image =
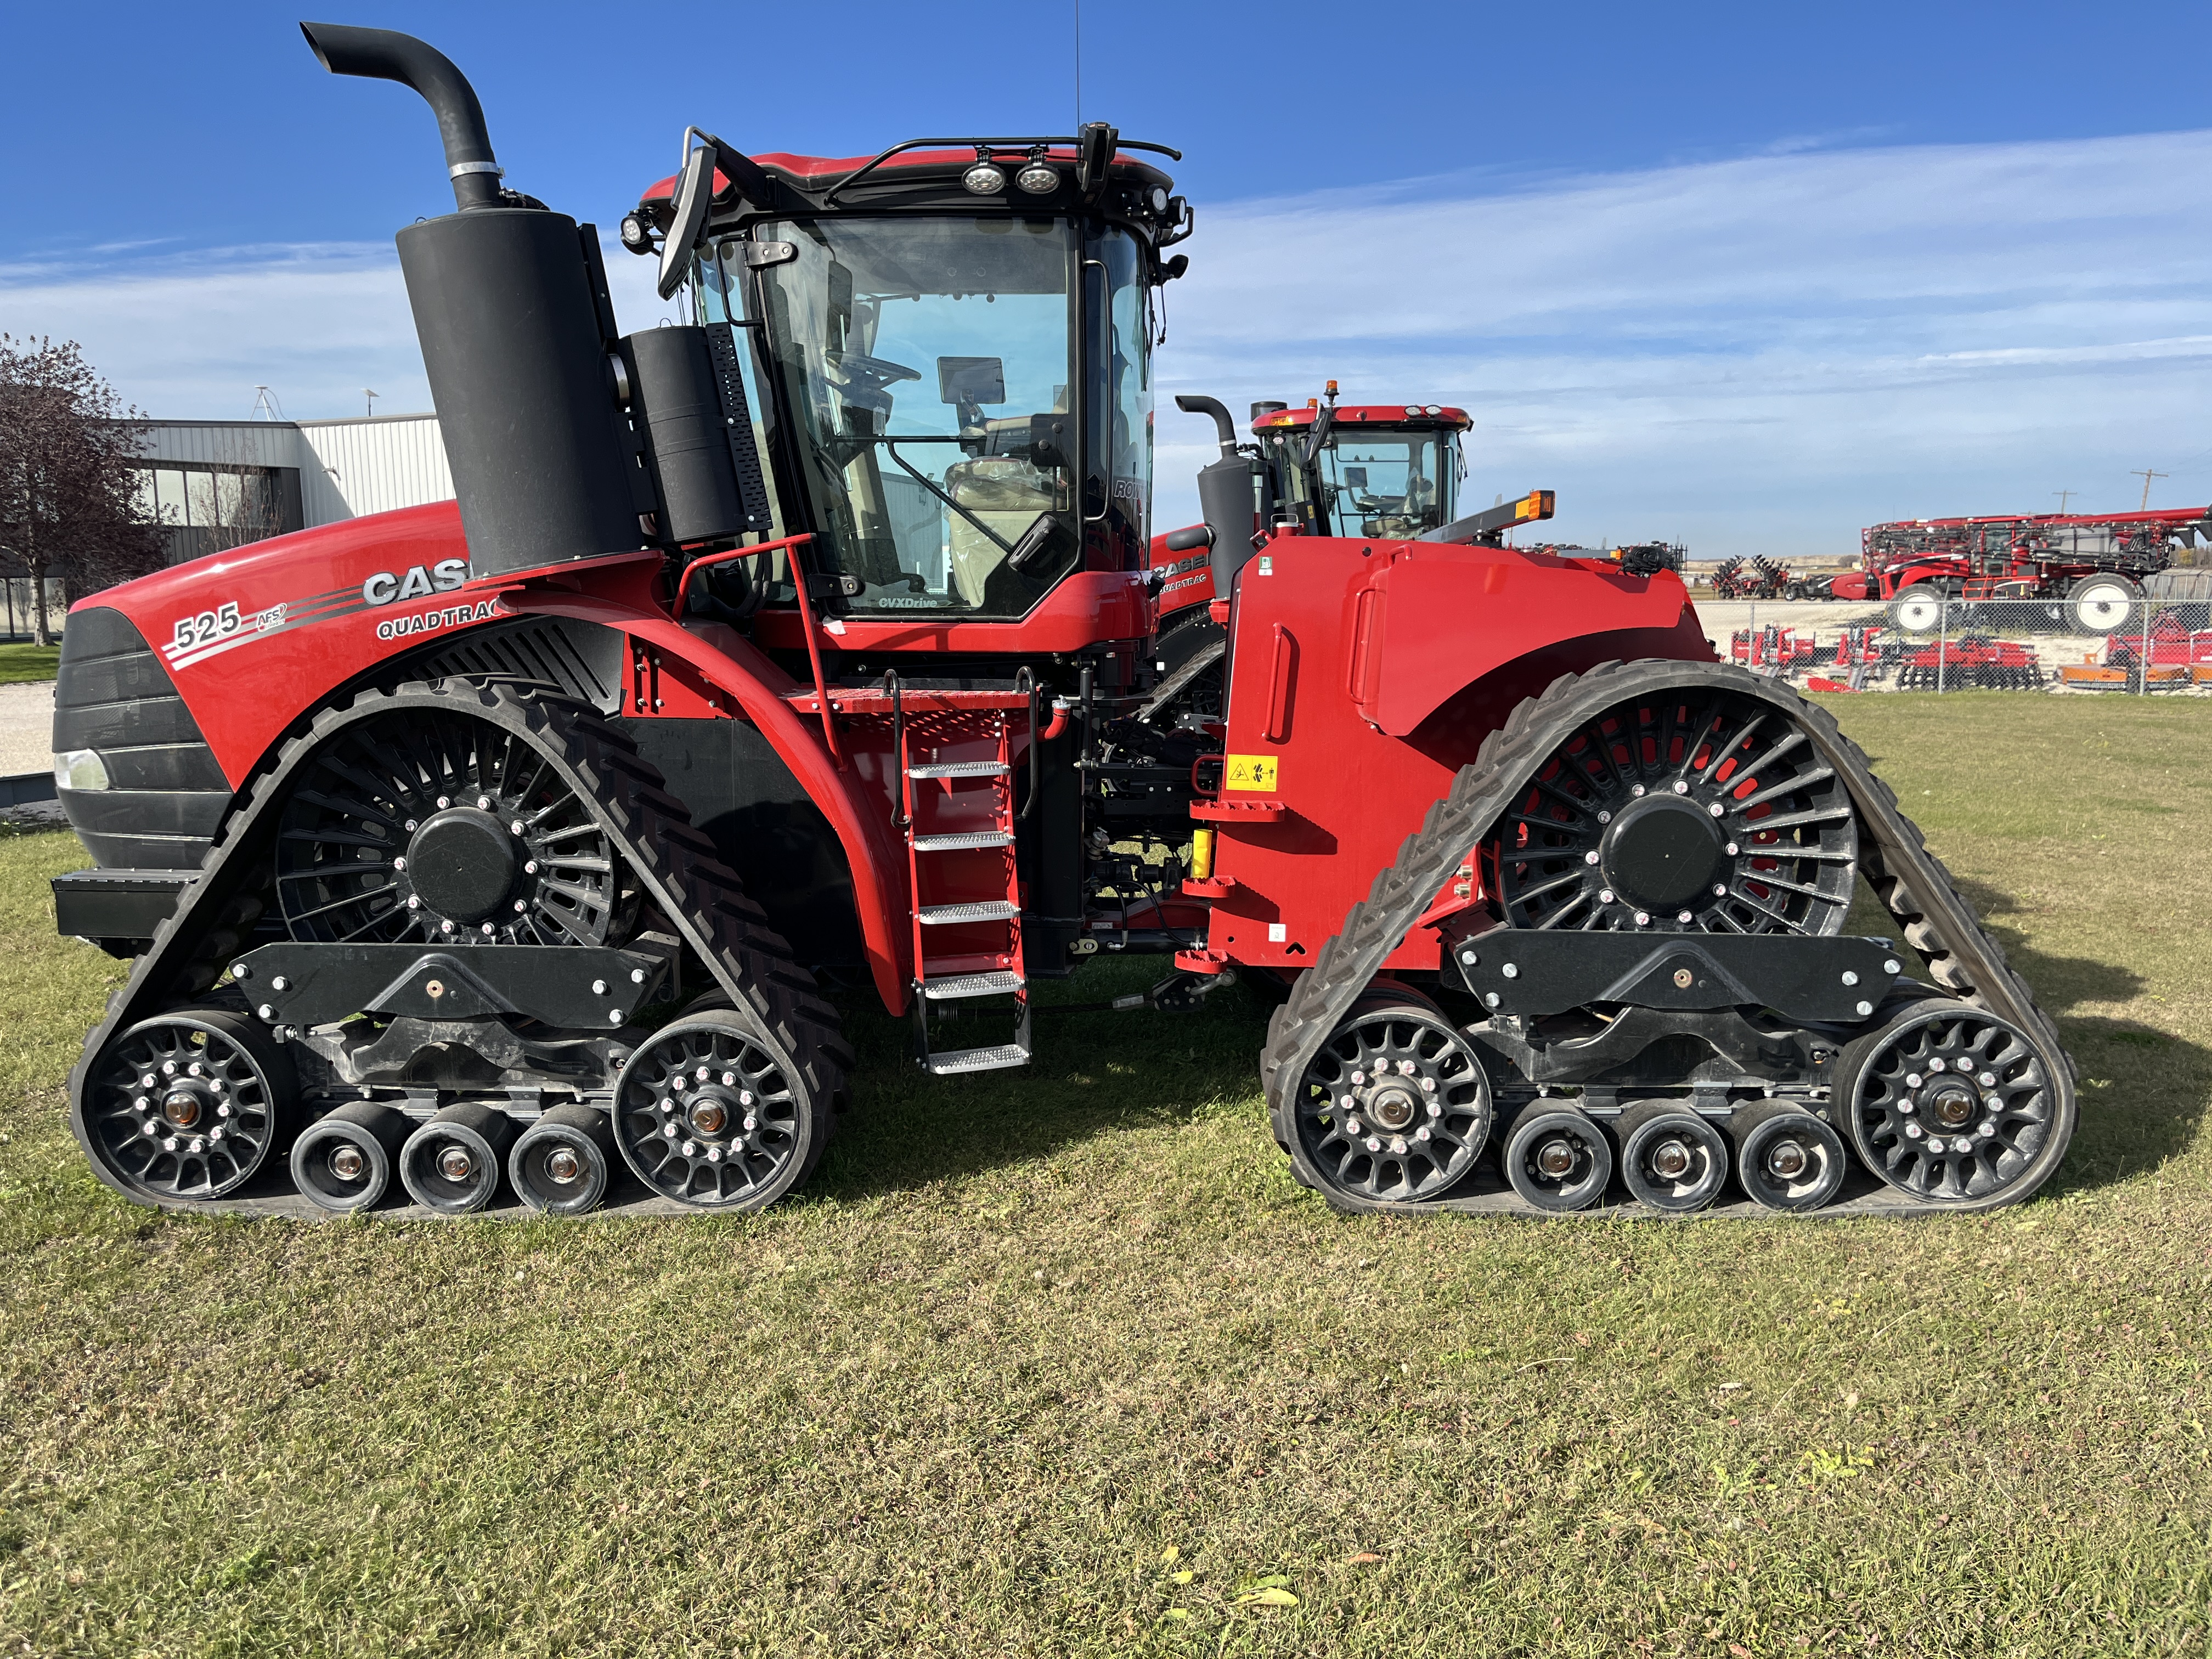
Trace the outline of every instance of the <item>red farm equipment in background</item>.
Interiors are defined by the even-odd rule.
[[[63,805],[96,862],[54,883],[59,927],[136,961],[70,1079],[71,1127],[99,1178],[134,1202],[296,1212],[372,1209],[400,1192],[436,1214],[489,1207],[757,1210],[803,1182],[833,1131],[871,1134],[831,982],[912,1024],[915,1061],[941,1079],[1030,1064],[1046,985],[1116,954],[1157,958],[1160,977],[1134,1002],[1165,1018],[1239,980],[1277,1005],[1257,1048],[1268,1126],[1299,1180],[1344,1210],[1698,1208],[1978,1210],[2032,1194],[2061,1162],[2077,1115],[2072,1068],[2051,1023],[1834,720],[1769,677],[1715,660],[1677,574],[1500,545],[1510,525],[1550,516],[1548,493],[1455,518],[1456,410],[1274,411],[1247,447],[1212,399],[1224,454],[1200,475],[1205,521],[1158,550],[1204,556],[1212,663],[1181,678],[1161,665],[1165,567],[1148,560],[1156,290],[1183,272],[1191,213],[1146,147],[1094,123],[1073,136],[915,141],[869,157],[751,156],[692,128],[681,174],[647,189],[621,234],[695,321],[621,333],[592,230],[503,185],[475,95],[450,61],[404,34],[307,25],[326,68],[409,84],[436,111],[458,211],[403,228],[398,243],[459,501],[349,521],[179,567],[80,602],[64,634],[54,730]],[[1918,954],[1843,931],[1863,885]]]
[[[2116,514],[1958,518],[1884,523],[1863,530],[1861,568],[1834,579],[1828,590],[1834,599],[1889,603],[1893,627],[1916,638],[1936,634],[1945,600],[2039,602],[2041,626],[2051,631],[2108,635],[2133,624],[2143,599],[2143,582],[2170,567],[2175,553],[2212,534],[2212,508],[2186,508]]]

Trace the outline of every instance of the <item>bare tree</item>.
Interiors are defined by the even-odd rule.
[[[125,406],[72,340],[58,344],[46,338],[18,340],[0,332],[0,554],[32,578],[34,640],[41,646],[51,642],[43,600],[46,579],[58,575],[73,597],[143,573],[160,564],[160,538],[139,507],[137,462],[143,445],[141,412]]]

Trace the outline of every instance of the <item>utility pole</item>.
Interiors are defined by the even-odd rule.
[[[2073,493],[2078,493],[2068,489],[2057,492],[2051,492],[2058,496],[2061,501],[2059,515],[2065,516],[2068,501]]]
[[[2163,472],[2146,469],[2131,471],[2130,476],[2144,477],[2145,482],[2141,510],[2148,512],[2148,501],[2152,479],[2171,476]]]

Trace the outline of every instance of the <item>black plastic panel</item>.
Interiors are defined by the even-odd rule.
[[[1886,997],[1901,967],[1890,940],[1851,937],[1586,932],[1498,929],[1455,945],[1449,957],[1473,993],[1495,1014],[1534,1017],[1555,1014],[1596,1002],[1677,1010],[1767,1007],[1793,1020],[1852,1023],[1865,1018]]]

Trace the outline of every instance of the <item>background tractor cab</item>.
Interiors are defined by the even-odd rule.
[[[1028,616],[1072,574],[1141,569],[1152,489],[1153,289],[1185,267],[1162,251],[1189,233],[1193,216],[1164,173],[1118,150],[1115,130],[1095,123],[1076,139],[913,140],[872,158],[746,157],[710,137],[689,154],[684,173],[652,186],[622,227],[626,246],[662,257],[664,295],[687,289],[696,321],[743,331],[739,358],[766,478],[767,541],[811,534],[805,558],[821,579],[823,609],[835,618],[1012,622]],[[768,555],[728,562],[693,583],[695,613],[731,621],[797,598],[784,560]]]

